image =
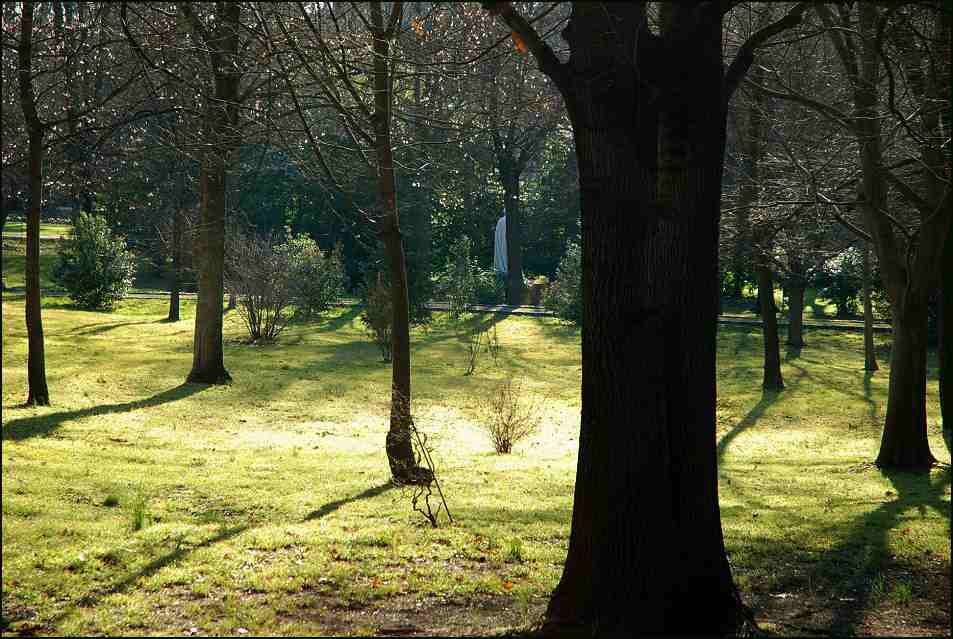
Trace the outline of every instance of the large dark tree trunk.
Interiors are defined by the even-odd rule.
[[[187,378],[188,382],[215,384],[226,383],[232,379],[224,365],[223,345],[224,245],[226,205],[226,181],[228,156],[238,145],[238,106],[240,75],[236,61],[239,50],[239,28],[241,7],[239,3],[220,3],[217,9],[217,17],[220,23],[215,25],[215,34],[210,43],[215,85],[215,98],[207,103],[207,133],[209,138],[201,169],[202,198],[200,210],[199,255],[198,296],[194,336],[192,369]]]
[[[869,243],[864,242],[862,275],[863,283],[864,340],[865,371],[875,371],[880,369],[877,361],[873,333],[873,316],[871,294],[870,253]]]
[[[636,52],[635,33],[645,42],[652,36],[640,27],[643,9],[639,4],[617,3],[604,5],[576,3],[565,36],[572,47],[568,73],[560,82],[572,123],[580,175],[583,265],[582,408],[580,441],[569,549],[564,571],[547,610],[547,627],[554,632],[568,625],[606,633],[732,634],[738,627],[742,607],[726,559],[718,505],[715,442],[715,340],[718,287],[717,246],[724,132],[721,80],[721,21],[714,15],[704,16],[692,34],[678,34],[679,54],[655,58],[652,67],[639,63],[644,79],[665,84],[658,102],[650,106],[649,91],[636,85],[636,77],[623,63],[618,51]],[[696,6],[662,5],[669,12],[693,11]]]
[[[524,289],[522,263],[522,223],[520,205],[520,176],[518,171],[507,162],[501,162],[500,171],[504,194],[504,206],[506,218],[507,274],[506,283],[506,303],[512,305],[518,305],[522,303]]]
[[[18,49],[18,75],[20,102],[27,128],[29,143],[29,182],[30,200],[27,218],[25,280],[26,295],[25,304],[25,317],[28,339],[28,405],[49,405],[50,401],[45,371],[45,353],[41,311],[41,294],[39,273],[40,233],[40,215],[42,203],[42,160],[44,129],[36,111],[36,101],[32,80],[32,43],[34,2],[23,2],[21,9],[20,39]]]
[[[390,132],[392,95],[389,63],[388,59],[391,34],[385,32],[381,2],[372,2],[370,11],[373,27],[375,106],[375,136],[377,160],[379,206],[381,218],[379,235],[384,245],[390,272],[390,284],[392,308],[392,394],[389,429],[386,440],[386,451],[394,482],[401,484],[428,483],[433,478],[429,471],[417,465],[413,447],[412,434],[409,315],[408,287],[405,256],[398,214]]]
[[[784,388],[780,365],[780,356],[778,326],[773,291],[773,280],[770,266],[763,264],[759,264],[757,270],[764,349],[763,380],[762,386],[765,390],[778,391]]]
[[[879,454],[876,461],[878,466],[914,470],[930,468],[936,461],[930,450],[927,437],[926,400],[927,322],[927,306],[925,300],[910,299],[901,312],[895,312],[893,319],[893,338],[890,362],[890,378],[886,420]]]
[[[804,306],[805,284],[799,277],[795,277],[788,287],[788,313],[787,344],[795,348],[800,348],[804,346],[803,335],[803,312]]]
[[[942,426],[944,434],[948,442],[953,429],[953,224],[951,224],[945,245],[943,258],[941,264],[940,291],[940,305],[938,317],[939,385]]]

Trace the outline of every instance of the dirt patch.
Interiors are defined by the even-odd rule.
[[[758,624],[768,633],[805,636],[818,635],[900,636],[950,636],[950,574],[948,565],[939,562],[935,569],[918,571],[915,575],[896,572],[889,575],[893,578],[912,578],[913,587],[909,599],[897,600],[895,596],[877,594],[868,591],[839,593],[824,589],[792,588],[780,593],[752,591],[743,593],[744,601],[753,609]]]
[[[380,636],[467,636],[491,634],[496,631],[522,626],[542,615],[547,601],[543,598],[536,598],[524,603],[502,595],[480,594],[455,597],[405,594],[384,598],[365,604],[342,601],[334,595],[312,595],[299,602],[288,601],[288,608],[294,607],[292,612],[286,613],[285,618],[293,623],[320,628],[324,634],[350,634],[370,631]]]

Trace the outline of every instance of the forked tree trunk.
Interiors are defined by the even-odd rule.
[[[42,203],[42,161],[44,129],[36,111],[36,101],[32,80],[32,45],[34,2],[23,2],[21,8],[20,40],[18,47],[18,75],[20,102],[27,128],[29,143],[29,176],[30,202],[27,218],[25,280],[25,317],[28,339],[28,405],[49,405],[50,401],[45,371],[45,353],[41,311],[41,294],[39,274],[40,232],[40,214]]]
[[[522,261],[522,220],[520,202],[520,175],[514,167],[504,166],[505,162],[501,164],[500,174],[504,193],[504,206],[506,218],[506,226],[507,268],[506,303],[512,305],[522,305],[524,291]]]
[[[869,243],[864,242],[862,275],[863,281],[863,302],[864,324],[864,345],[865,371],[876,371],[880,369],[877,361],[873,333],[873,317],[871,295],[870,254]]]
[[[893,319],[893,338],[890,362],[890,377],[886,419],[880,450],[876,462],[877,466],[915,470],[929,469],[936,461],[930,450],[927,437],[926,400],[927,323],[927,306],[925,300],[909,300],[902,312],[895,312]]]
[[[759,264],[757,270],[764,348],[763,381],[762,385],[763,389],[773,391],[783,390],[784,386],[781,371],[778,326],[773,291],[773,280],[770,266],[763,264]],[[763,262],[769,258],[762,257]]]
[[[379,208],[381,216],[379,235],[384,245],[390,272],[390,287],[392,299],[392,391],[389,430],[386,439],[386,451],[394,482],[401,484],[429,483],[432,478],[430,470],[417,466],[412,438],[409,314],[409,302],[405,255],[398,214],[390,133],[392,90],[388,54],[391,34],[385,32],[381,2],[371,2],[370,12],[373,28],[375,105],[375,137],[377,160]]]
[[[571,532],[564,572],[548,606],[545,632],[580,626],[604,634],[723,634],[737,631],[742,609],[725,554],[718,503],[715,440],[715,340],[718,287],[717,250],[724,126],[721,102],[721,20],[706,16],[698,30],[680,41],[679,54],[640,68],[665,85],[659,116],[617,52],[637,50],[634,39],[644,11],[640,5],[576,3],[565,35],[573,48],[566,76],[558,80],[571,118],[580,175],[583,262],[582,417]]]
[[[787,344],[795,348],[800,348],[804,346],[803,333],[803,312],[804,306],[805,284],[799,277],[795,277],[795,281],[788,286],[788,292],[789,304],[788,313]]]

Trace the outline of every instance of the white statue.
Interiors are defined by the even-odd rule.
[[[497,221],[495,232],[494,251],[494,269],[497,273],[505,275],[507,272],[507,255],[506,232],[506,217],[504,216]]]

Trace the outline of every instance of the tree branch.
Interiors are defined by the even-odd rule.
[[[556,85],[561,87],[567,79],[565,65],[559,61],[551,47],[541,38],[535,29],[515,10],[510,2],[498,2],[487,0],[483,0],[482,5],[490,14],[500,16],[505,23],[524,41],[536,60],[541,71],[553,80]]]
[[[801,2],[790,10],[787,15],[773,23],[762,28],[749,37],[739,50],[727,71],[724,80],[724,103],[726,107],[736,89],[754,61],[754,51],[774,35],[798,25],[802,20],[802,15],[809,5],[805,2]]]

